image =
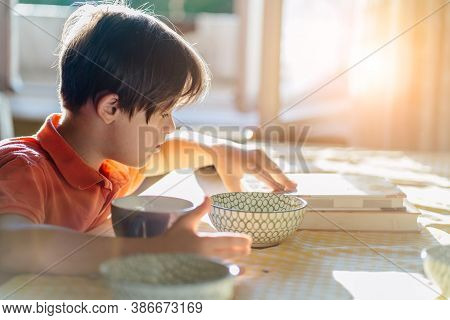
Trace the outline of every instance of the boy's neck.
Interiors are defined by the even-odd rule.
[[[93,138],[95,129],[90,127],[88,122],[69,115],[69,114],[63,112],[57,131],[85,162],[88,165],[98,171],[102,163],[105,159],[100,150],[101,150],[97,143]]]

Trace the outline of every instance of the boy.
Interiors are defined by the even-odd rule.
[[[164,24],[151,16],[123,6],[104,5],[83,5],[70,16],[64,27],[59,58],[59,91],[63,114],[50,115],[36,135],[5,140],[0,143],[0,265],[2,271],[23,272],[49,272],[63,274],[79,274],[95,272],[101,262],[114,256],[148,252],[191,252],[207,256],[230,257],[248,254],[251,242],[248,236],[233,234],[197,235],[196,228],[200,218],[209,210],[210,202],[208,198],[193,212],[182,217],[162,236],[147,239],[94,237],[84,233],[105,222],[109,217],[111,200],[133,193],[144,179],[141,168],[155,168],[158,174],[182,167],[197,167],[214,164],[228,190],[239,190],[239,178],[252,167],[257,176],[275,189],[296,187],[265,154],[257,150],[249,151],[224,141],[207,143],[198,138],[175,138],[164,143],[166,137],[176,129],[170,114],[174,107],[194,101],[205,93],[209,84],[207,65],[189,44]],[[140,135],[143,129],[152,133],[150,142],[142,146]]]

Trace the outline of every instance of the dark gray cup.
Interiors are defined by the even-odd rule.
[[[162,234],[181,216],[195,209],[192,202],[182,199],[172,197],[154,196],[131,196],[117,199],[112,202],[111,211],[113,225],[116,236],[133,237],[153,237]]]

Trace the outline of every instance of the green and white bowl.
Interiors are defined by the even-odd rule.
[[[209,214],[210,220],[217,230],[223,232],[236,232],[246,234],[251,236],[253,241],[252,247],[259,248],[274,246],[279,244],[297,230],[303,219],[307,202],[299,197],[263,192],[231,192],[218,194],[212,196],[212,209]]]
[[[108,260],[100,265],[100,272],[108,282],[113,294],[116,299],[149,300],[194,300],[217,299],[229,299],[233,298],[234,282],[234,276],[239,273],[239,268],[235,265],[228,266],[210,259],[191,254],[142,254]]]
[[[424,269],[427,276],[441,289],[442,293],[446,298],[450,298],[450,245],[443,246],[437,246],[422,250],[422,257],[424,261]]]

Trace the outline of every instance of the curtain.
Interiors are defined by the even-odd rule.
[[[12,137],[14,134],[11,110],[7,93],[14,89],[14,83],[13,81],[17,71],[16,64],[17,60],[11,55],[13,46],[14,48],[12,25],[13,27],[11,16],[12,16],[10,8],[15,4],[15,0],[3,0],[0,3],[0,140],[6,138]]]
[[[353,110],[351,121],[353,132],[350,144],[375,148],[429,151],[450,151],[450,0],[366,0],[355,2],[355,26],[353,35],[350,65],[366,58],[349,72],[349,85]]]

